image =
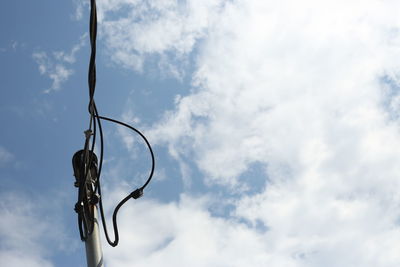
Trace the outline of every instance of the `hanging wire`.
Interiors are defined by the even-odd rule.
[[[102,198],[100,197],[99,203],[100,211],[101,218],[104,231],[107,241],[110,245],[114,247],[118,245],[119,239],[118,229],[117,222],[117,214],[120,208],[131,198],[138,199],[143,195],[143,191],[147,186],[150,182],[153,176],[155,168],[155,160],[154,153],[150,144],[147,139],[140,131],[133,127],[127,124],[117,120],[97,115],[97,109],[96,112],[96,118],[100,120],[106,120],[114,123],[119,124],[128,128],[140,135],[145,142],[147,146],[151,156],[151,170],[148,177],[146,181],[142,187],[138,188],[132,192],[119,202],[114,210],[112,218],[114,233],[114,241],[111,241],[108,232],[104,212],[102,201]],[[98,180],[98,192],[100,196],[101,196],[101,183],[99,178]],[[102,132],[101,128],[99,126],[101,143],[101,147],[103,147],[103,143]]]
[[[94,228],[95,219],[91,205],[99,204],[101,219],[107,242],[113,247],[117,246],[119,239],[119,235],[117,223],[117,214],[121,207],[131,198],[138,199],[143,195],[143,191],[150,182],[153,176],[155,168],[155,160],[154,153],[148,140],[139,130],[123,122],[99,115],[97,107],[94,98],[96,83],[96,49],[97,27],[97,19],[96,0],[90,0],[90,20],[89,27],[91,51],[88,74],[89,100],[88,106],[90,117],[89,124],[89,128],[85,133],[85,142],[84,149],[74,154],[73,161],[74,170],[77,181],[74,185],[78,187],[78,201],[75,206],[75,210],[78,214],[78,225],[81,238],[84,242],[92,232]],[[133,191],[119,202],[115,208],[112,217],[114,236],[114,241],[111,240],[108,233],[103,207],[101,187],[101,173],[103,164],[104,146],[104,137],[103,133],[102,120],[104,120],[121,125],[130,129],[139,135],[144,141],[151,155],[151,169],[148,177],[143,186]],[[99,134],[100,142],[100,156],[98,160],[94,152],[98,130]]]

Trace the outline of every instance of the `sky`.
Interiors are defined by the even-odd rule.
[[[98,0],[97,88],[95,98],[100,114],[124,121],[139,129],[148,137],[156,156],[156,173],[141,199],[129,201],[118,213],[120,244],[112,249],[102,237],[105,266],[260,267],[398,267],[400,263],[400,63],[400,2],[396,0],[302,0],[202,0]],[[89,125],[87,75],[90,50],[88,39],[89,2],[85,0],[53,1],[3,0],[0,5],[0,178],[0,262],[9,267],[32,266],[86,266],[84,243],[80,241],[74,208],[77,197],[71,161],[73,154],[83,148],[85,131]],[[143,142],[136,134],[104,121],[105,153],[103,175],[103,199],[109,226],[113,208],[125,196],[144,182],[150,169],[150,156]]]

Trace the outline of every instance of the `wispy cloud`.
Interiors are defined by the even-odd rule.
[[[61,89],[61,84],[67,81],[69,77],[73,74],[73,70],[66,67],[62,64],[58,63],[53,63],[53,60],[48,56],[46,52],[37,52],[32,55],[38,65],[40,74],[45,75],[52,80],[52,84],[50,88],[44,90],[44,93],[49,93],[53,91],[57,91]]]
[[[118,126],[117,131],[118,135],[121,137],[124,144],[127,149],[132,152],[134,151],[134,141],[138,136],[133,132],[129,129],[125,128],[127,127]],[[126,109],[122,115],[122,121],[129,124],[136,125],[140,123],[140,119],[136,116],[135,116],[133,111],[130,109],[127,110]],[[131,102],[131,100],[128,101]]]
[[[143,199],[127,207],[120,217],[121,245],[117,250],[106,250],[106,260],[112,266],[131,266],[133,261],[142,266],[170,265],[175,266],[296,266],[303,267],[337,266],[396,267],[400,261],[399,204],[400,142],[398,108],[398,78],[400,74],[400,38],[398,14],[400,2],[392,0],[378,1],[251,1],[135,1],[121,0],[99,2],[100,19],[111,58],[125,68],[141,70],[154,55],[161,66],[175,65],[179,73],[180,64],[187,56],[195,58],[192,92],[176,98],[175,109],[169,112],[147,132],[152,142],[167,146],[171,155],[180,161],[184,173],[190,173],[190,164],[196,164],[206,184],[234,189],[253,181],[253,177],[242,177],[254,163],[265,167],[265,175],[260,174],[267,184],[258,193],[219,200],[223,206],[227,200],[232,206],[231,212],[220,218],[211,212],[213,194],[206,200],[183,195],[179,201],[166,204]],[[115,189],[111,198],[119,199],[124,194]]]
[[[12,267],[27,266],[44,266],[49,267],[54,265],[47,259],[46,250],[41,243],[40,240],[45,240],[46,235],[49,235],[49,229],[55,228],[44,220],[41,220],[35,212],[35,208],[27,201],[20,196],[9,193],[0,195],[0,212],[1,216],[0,227],[0,236],[2,243],[0,250],[0,261]]]
[[[50,54],[44,51],[35,52],[32,56],[38,65],[39,70],[40,74],[48,77],[52,82],[51,87],[45,90],[44,89],[44,93],[49,93],[53,91],[57,91],[61,89],[62,84],[66,82],[74,72],[70,65],[75,63],[76,59],[76,55],[79,50],[85,45],[85,41],[86,33],[80,39],[78,44],[74,45],[68,53],[64,51],[57,51]]]
[[[159,64],[160,69],[176,77],[182,77],[185,72],[185,66],[187,66],[187,57],[194,48],[197,41],[207,35],[208,26],[214,23],[219,12],[222,1],[187,1],[183,2],[177,1],[141,1],[122,0],[118,1],[102,1],[98,3],[99,9],[99,18],[109,53],[113,61],[126,67],[137,71],[141,71],[146,61],[150,61],[154,55],[160,55],[161,60]],[[119,11],[124,11],[122,15]]]
[[[355,141],[349,146],[343,145],[344,150],[360,149],[359,145],[363,137],[383,125],[388,132],[394,130],[385,120],[385,112],[380,105],[382,88],[379,81],[384,72],[395,73],[398,68],[397,58],[399,51],[397,44],[398,35],[388,34],[393,27],[398,27],[397,22],[390,16],[393,3],[381,4],[377,10],[375,4],[359,6],[352,2],[358,13],[347,13],[343,4],[337,3],[330,9],[310,1],[295,12],[271,3],[258,4],[251,2],[245,4],[240,2],[229,4],[216,25],[208,29],[210,37],[205,40],[197,63],[198,67],[194,80],[197,93],[179,99],[175,112],[166,114],[165,121],[155,128],[154,137],[174,145],[177,151],[195,153],[198,165],[212,178],[224,182],[232,182],[246,169],[249,163],[261,161],[272,166],[281,166],[290,173],[304,166],[302,162],[307,149],[321,149],[318,156],[335,157],[330,153],[341,153],[336,149],[342,141],[336,133],[346,131],[346,138]],[[187,148],[182,148],[182,137],[193,140]],[[375,15],[368,19],[362,19],[369,11]],[[283,17],[291,18],[284,21]]]
[[[81,20],[83,16],[84,9],[89,6],[89,2],[88,1],[78,0],[73,0],[73,2],[75,6],[75,12],[72,16],[73,19],[76,20]]]
[[[126,207],[118,219],[119,221],[121,238],[118,249],[105,247],[105,259],[107,264],[118,267],[129,266],[133,263],[140,266],[192,266],[196,267],[205,266],[265,266],[268,262],[268,243],[259,237],[257,231],[237,221],[218,218],[211,215],[208,209],[210,200],[206,197],[200,198],[192,198],[186,195],[182,195],[179,203],[162,203],[146,200],[141,200]],[[116,190],[114,196],[119,195]]]
[[[5,53],[10,51],[15,52],[19,49],[23,49],[26,48],[26,44],[15,40],[10,40],[12,41],[9,41],[8,45],[1,47],[0,48],[0,52]]]
[[[0,146],[0,167],[5,165],[10,162],[14,159],[14,155],[6,149],[4,147]]]
[[[202,266],[218,265],[227,266],[243,266],[240,255],[227,253],[231,244],[240,244],[240,236],[229,235],[226,229],[242,229],[240,224],[231,224],[231,219],[240,218],[252,225],[263,224],[268,231],[259,234],[245,227],[243,236],[250,235],[248,246],[237,246],[235,251],[245,251],[244,258],[252,262],[252,266],[344,266],[397,266],[400,261],[400,240],[398,223],[400,199],[398,194],[399,182],[400,135],[398,131],[399,118],[389,118],[388,114],[397,110],[396,94],[392,94],[389,107],[382,104],[387,96],[383,88],[388,86],[395,90],[398,84],[382,82],[382,77],[399,77],[400,61],[400,25],[396,11],[400,8],[399,1],[269,1],[227,1],[221,10],[212,5],[205,7],[204,14],[215,14],[217,8],[219,16],[212,16],[212,23],[195,22],[189,28],[196,33],[193,39],[185,39],[185,31],[170,31],[188,22],[185,12],[172,12],[170,7],[182,7],[175,1],[169,6],[159,6],[160,12],[153,11],[154,17],[139,9],[132,17],[138,18],[145,13],[144,24],[128,19],[111,21],[104,12],[104,23],[109,40],[120,45],[108,44],[116,61],[132,56],[139,67],[143,66],[144,55],[170,52],[177,56],[191,52],[197,40],[203,39],[196,58],[193,92],[177,99],[175,110],[166,113],[164,119],[154,125],[150,134],[151,140],[168,146],[172,155],[184,162],[193,161],[202,172],[208,184],[235,187],[243,185],[242,176],[254,162],[265,166],[267,186],[259,194],[236,198],[234,213],[231,218],[217,219],[205,213],[196,221],[204,223],[197,228],[206,227],[208,240],[199,239],[199,246],[185,248],[180,242],[194,233],[182,229],[182,236],[176,231],[144,250],[143,266],[168,262],[186,267],[185,258],[173,253],[177,248],[188,253]],[[120,260],[123,255],[131,260],[127,248],[111,260],[115,266],[127,266],[128,261]],[[115,8],[141,6],[134,1],[119,1]],[[189,211],[177,216],[183,220],[195,215]],[[203,242],[221,253],[214,253],[203,247]],[[162,232],[165,226],[154,226],[157,233]],[[228,236],[223,246],[214,245]],[[251,252],[244,249],[252,247],[251,243],[258,248]],[[134,218],[124,220],[127,228]],[[183,2],[182,11],[190,2]],[[219,222],[225,226],[220,229],[216,226]],[[176,262],[176,257],[182,258],[182,263]],[[181,225],[177,220],[170,225]],[[175,38],[182,38],[183,44]],[[132,67],[127,60],[126,67]]]
[[[48,192],[42,196],[28,195],[22,191],[0,192],[0,238],[1,242],[0,249],[0,261],[10,267],[31,266],[42,266],[49,267],[53,266],[54,255],[61,252],[67,254],[73,252],[78,246],[78,240],[69,238],[63,220],[62,208],[64,210],[65,196],[62,192]],[[48,200],[53,198],[53,202]]]

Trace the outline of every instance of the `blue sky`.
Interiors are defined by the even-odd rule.
[[[141,199],[127,203],[119,213],[120,246],[110,248],[102,238],[106,266],[241,266],[303,267],[338,266],[399,267],[400,231],[400,180],[399,83],[400,71],[400,4],[394,0],[348,1],[287,0],[283,1],[165,0],[98,0],[99,22],[96,101],[100,114],[125,121],[142,130],[154,146],[157,162],[156,176]],[[89,8],[88,1],[18,1],[4,0],[0,9],[0,123],[0,261],[8,266],[85,266],[84,244],[80,242],[74,207],[77,192],[73,186],[72,155],[82,147],[89,118],[87,111],[88,96],[87,77],[89,50],[87,33]],[[113,208],[126,194],[142,184],[150,168],[149,156],[140,138],[105,121],[105,158],[103,180],[105,208],[109,219]]]

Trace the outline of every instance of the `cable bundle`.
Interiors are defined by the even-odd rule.
[[[90,59],[88,75],[89,97],[89,110],[90,116],[89,129],[85,131],[85,142],[84,149],[79,151],[74,154],[72,161],[74,169],[74,175],[76,179],[75,186],[78,187],[78,200],[75,206],[75,210],[78,215],[78,223],[81,240],[85,241],[90,234],[92,233],[95,221],[93,211],[90,206],[99,204],[101,218],[103,227],[107,241],[113,247],[117,246],[119,239],[117,220],[117,214],[120,208],[131,198],[138,199],[143,195],[143,191],[151,180],[154,173],[155,165],[155,160],[153,151],[150,144],[145,136],[137,129],[123,122],[99,115],[95,102],[94,97],[96,82],[96,66],[95,62],[96,52],[97,22],[96,0],[91,0],[90,25],[89,29],[90,33],[91,54]],[[104,141],[101,120],[106,120],[126,127],[137,133],[145,142],[151,155],[152,166],[148,178],[142,187],[138,188],[121,200],[115,208],[112,216],[115,241],[111,240],[108,234],[103,208],[101,188],[101,173],[103,161],[104,147]],[[98,130],[100,138],[100,156],[99,161],[94,152],[95,145]]]

